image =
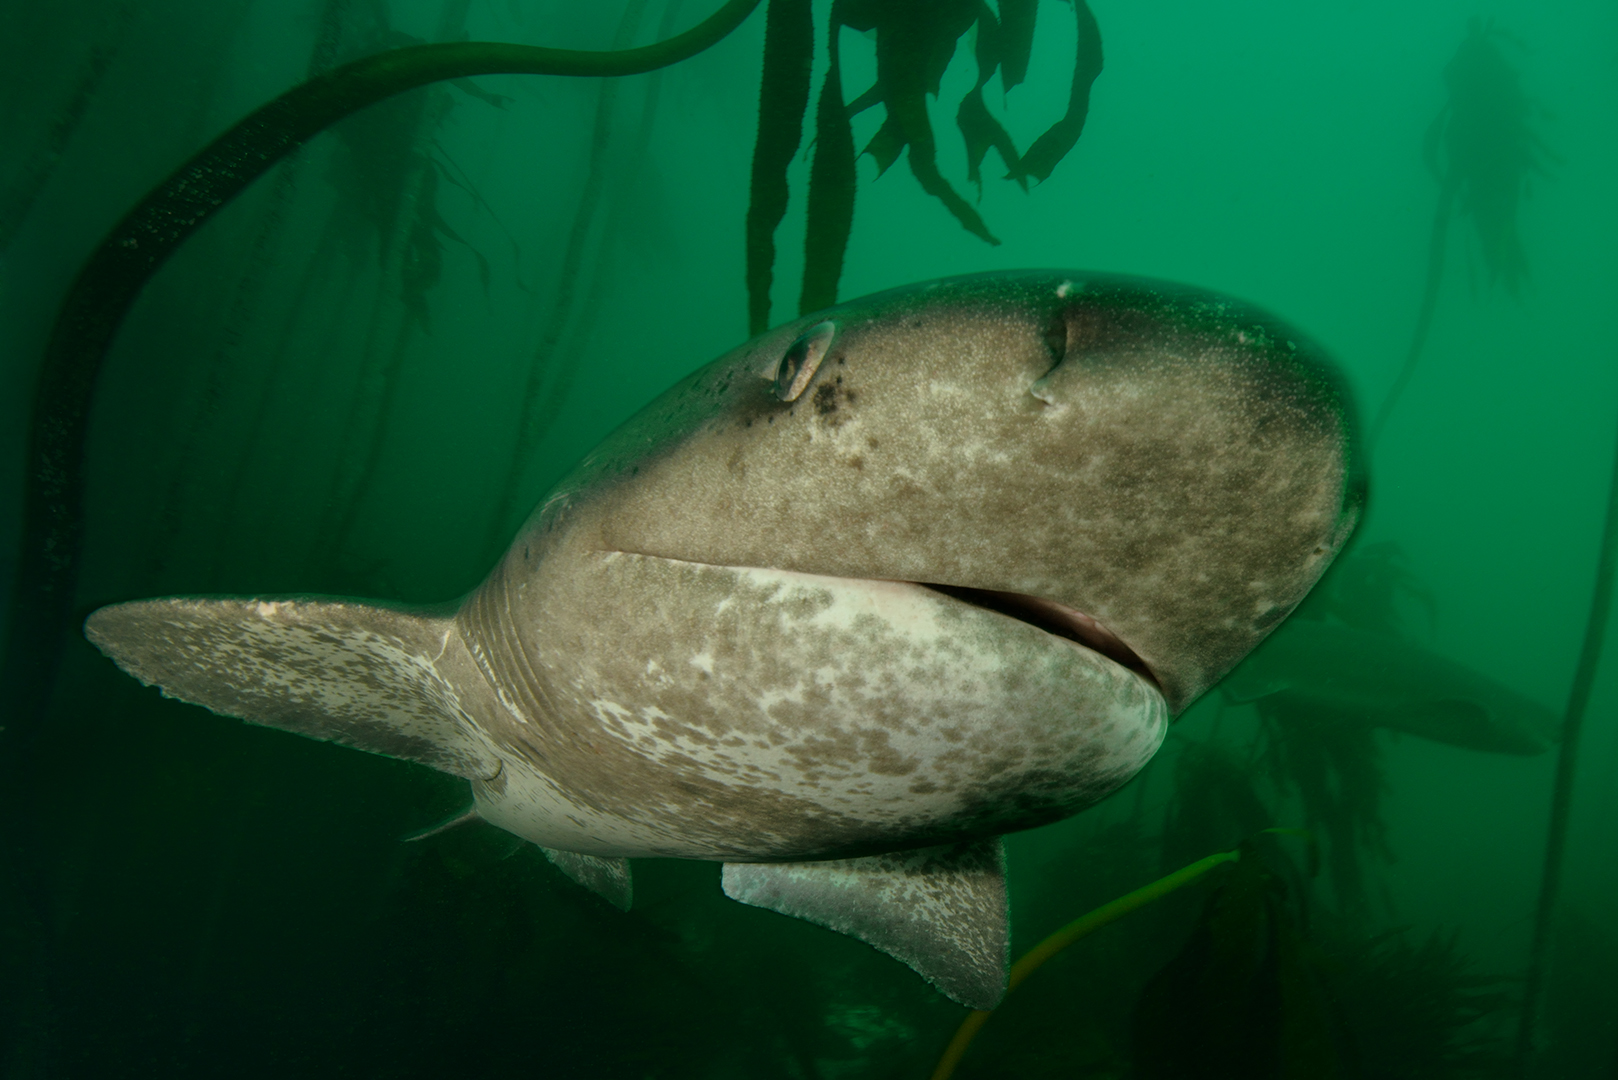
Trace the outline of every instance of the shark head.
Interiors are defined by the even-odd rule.
[[[103,608],[87,622],[89,636],[133,675],[216,711],[431,765],[469,778],[481,816],[547,848],[567,873],[628,904],[626,855],[722,859],[730,895],[850,932],[904,959],[964,1002],[993,1002],[1003,981],[1005,935],[997,836],[1071,815],[1115,790],[1151,758],[1171,717],[1220,679],[1297,605],[1348,537],[1364,500],[1349,396],[1332,366],[1307,338],[1260,310],[1208,292],[1143,279],[1079,272],[1025,272],[955,278],[866,297],[769,331],[683,379],[610,436],[545,498],[488,579],[451,614],[335,600],[156,600]]]
[[[520,544],[539,544],[564,520],[603,550],[848,578],[912,581],[1058,629],[1148,675],[1178,713],[1244,656],[1296,606],[1348,537],[1364,499],[1350,401],[1334,368],[1304,335],[1249,305],[1195,289],[1112,275],[1043,273],[974,275],[883,293],[787,324],[689,376],[590,455],[535,513]]]
[[[1140,279],[1051,272],[971,276],[880,294],[784,325],[690,375],[609,438],[546,498],[462,620],[492,683],[530,715],[575,711],[605,735],[563,769],[588,804],[634,788],[633,802],[678,804],[679,854],[695,835],[729,859],[873,851],[1039,825],[1094,802],[1130,777],[1156,749],[1164,724],[1245,655],[1299,602],[1349,534],[1362,500],[1347,397],[1330,363],[1300,334],[1253,308],[1212,294]],[[504,752],[555,772],[557,731],[504,730]]]

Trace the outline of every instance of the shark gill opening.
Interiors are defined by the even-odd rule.
[[[1161,690],[1161,684],[1146,662],[1121,639],[1089,615],[1049,599],[1028,594],[923,582],[918,584],[965,603],[996,612],[1029,624],[1052,635],[1066,638],[1108,658],[1143,677]]]

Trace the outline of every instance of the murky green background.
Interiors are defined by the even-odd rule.
[[[764,27],[762,10],[716,48],[658,74],[617,81],[592,179],[601,80],[503,76],[419,92],[343,122],[209,223],[162,272],[126,322],[97,393],[82,606],[175,592],[326,592],[432,602],[474,587],[529,506],[587,448],[675,378],[746,337],[742,236]],[[405,846],[398,839],[462,807],[465,785],[422,768],[325,746],[160,700],[78,641],[68,654],[29,798],[40,811],[27,841],[50,869],[45,895],[0,890],[0,1072],[18,1076],[301,1076],[924,1077],[964,1013],[907,969],[851,939],[724,899],[713,864],[636,862],[636,910],[623,916],[490,827]],[[1359,546],[1395,540],[1435,610],[1409,607],[1411,637],[1561,711],[1585,626],[1618,415],[1618,11],[1589,2],[1095,3],[1107,54],[1081,142],[1050,179],[1025,194],[990,165],[979,208],[1002,245],[968,235],[899,165],[880,179],[865,158],[842,297],[952,273],[1042,265],[1176,278],[1250,298],[1306,328],[1337,354],[1369,414],[1397,375],[1420,303],[1439,184],[1422,163],[1423,134],[1446,102],[1442,73],[1475,15],[1495,18],[1497,48],[1521,74],[1547,154],[1517,217],[1531,275],[1518,298],[1491,282],[1470,223],[1456,219],[1431,336],[1419,370],[1374,451],[1372,508]],[[90,0],[0,7],[0,571],[10,587],[31,381],[57,302],[92,246],[133,201],[212,135],[304,76],[325,0]],[[1366,893],[1350,913],[1320,884],[1315,935],[1331,945],[1356,1076],[1505,1076],[1544,845],[1555,755],[1502,757],[1379,732],[1385,850],[1364,852]],[[1539,1074],[1610,1077],[1618,1067],[1618,656],[1597,680],[1580,765]],[[1085,941],[1019,990],[974,1045],[958,1076],[1131,1076],[1131,1011],[1142,986],[1185,942],[1203,899],[1193,891]],[[1014,953],[1092,906],[1174,868],[1164,830],[1186,746],[1220,745],[1240,759],[1257,738],[1251,719],[1210,702],[1186,715],[1149,771],[1098,811],[1009,841]],[[501,40],[596,50],[619,35],[624,0],[351,0],[338,60],[416,40]],[[1066,107],[1075,33],[1071,7],[1045,0],[1028,83],[988,102],[1024,147]],[[800,153],[777,269],[774,318],[795,315],[807,168]],[[963,46],[934,111],[944,174],[970,195],[952,111],[976,73]],[[707,15],[712,0],[650,0],[632,37],[642,43]],[[517,463],[516,498],[502,510],[529,372],[538,367],[538,435]],[[871,43],[845,33],[845,89],[853,97],[874,71]],[[598,208],[567,282],[565,253],[589,184]],[[1274,825],[1302,825],[1296,799],[1260,787]],[[1441,1028],[1453,1054],[1437,1065],[1408,1048]],[[875,130],[879,109],[855,119],[856,146]],[[1423,1014],[1419,986],[1448,1003]]]

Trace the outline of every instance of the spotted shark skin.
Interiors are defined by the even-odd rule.
[[[542,847],[563,872],[627,908],[630,857],[721,860],[728,895],[856,936],[905,961],[959,1002],[991,1008],[1005,988],[1006,905],[999,836],[1071,816],[1117,790],[1151,758],[1174,716],[1227,672],[1295,607],[1346,540],[1363,500],[1350,399],[1321,350],[1270,315],[1215,294],[1138,278],[1029,271],[949,279],[854,301],[772,330],[682,380],[607,439],[545,498],[486,581],[458,605],[416,610],[335,598],[159,599],[104,607],[87,620],[87,636],[134,677],[219,713],[429,765],[468,779],[478,815]]]

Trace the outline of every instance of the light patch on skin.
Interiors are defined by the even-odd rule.
[[[568,805],[606,805],[598,785],[612,785],[624,824],[642,843],[626,853],[733,859],[852,847],[864,836],[904,834],[921,837],[1002,830],[1008,805],[1017,822],[1055,819],[1103,797],[1145,764],[1167,729],[1167,708],[1158,691],[1140,676],[1072,642],[910,583],[837,578],[761,568],[729,568],[622,553],[581,552],[577,558],[552,556],[557,579],[538,593],[552,600],[526,624],[545,627],[524,670],[497,669],[513,697],[548,702],[548,723],[588,734],[579,754],[563,756],[557,743],[510,732],[502,752],[543,773]],[[626,598],[623,621],[572,599],[604,588]],[[579,840],[518,830],[546,847],[567,847]],[[719,594],[733,598],[723,619],[713,619]],[[650,658],[661,672],[655,686],[642,676]],[[747,833],[748,849],[734,845],[738,829]],[[568,815],[545,813],[540,828]]]

